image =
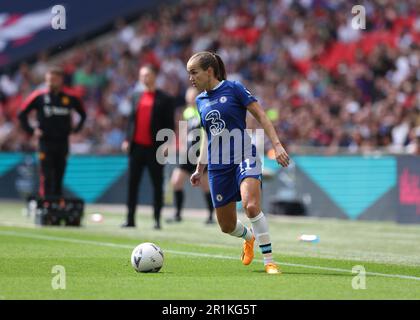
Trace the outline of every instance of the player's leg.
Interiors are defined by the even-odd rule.
[[[40,170],[39,194],[41,198],[42,197],[51,196],[53,193],[53,179],[54,173],[53,160],[51,156],[47,150],[42,150],[39,152]]]
[[[239,220],[237,219],[236,206],[236,202],[230,202],[222,206],[215,208],[218,223],[222,232],[226,233],[235,237],[243,238],[245,240],[250,240],[253,236],[251,230],[247,227]]]
[[[206,224],[213,224],[214,222],[213,215],[214,209],[210,191],[209,187],[208,178],[208,172],[206,171],[201,181],[201,187],[205,196],[205,198],[209,213],[208,218],[206,221]]]
[[[56,156],[55,157],[55,161],[54,166],[55,164],[54,179],[54,195],[58,196],[62,196],[63,192],[62,188],[63,184],[63,180],[65,172],[67,161],[67,150],[57,150]]]
[[[160,219],[161,215],[161,210],[163,206],[163,190],[164,170],[164,166],[158,163],[155,159],[149,158],[148,164],[149,171],[153,186],[153,202],[154,218],[155,222],[154,225],[154,229],[161,229]]]
[[[248,218],[250,219],[252,226],[253,233],[254,233],[264,258],[264,263],[267,273],[279,273],[277,266],[274,263],[272,255],[272,248],[268,223],[264,214],[261,210],[261,182],[259,177],[246,177],[241,180],[240,188],[242,201],[242,205]]]
[[[172,173],[171,178],[171,185],[173,189],[174,197],[174,203],[176,211],[175,212],[174,217],[165,220],[169,223],[175,222],[179,222],[182,220],[181,213],[183,207],[184,197],[184,192],[183,190],[185,182],[189,176],[188,172],[184,170],[180,167],[176,167]]]
[[[235,179],[235,169],[231,170],[217,170],[208,172],[208,180],[213,203],[216,211],[217,220],[222,232],[247,240],[251,240],[253,237],[251,230],[244,225],[241,221],[237,219],[236,208],[236,201],[238,201],[240,196]]]
[[[139,183],[141,179],[144,167],[142,156],[139,151],[135,145],[133,145],[131,152],[129,156],[129,167],[128,190],[128,194],[127,205],[128,209],[127,220],[123,227],[135,227],[135,217],[138,195]]]

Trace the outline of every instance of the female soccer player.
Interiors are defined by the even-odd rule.
[[[254,96],[239,82],[226,80],[226,73],[224,64],[219,55],[209,52],[200,52],[193,55],[187,63],[187,69],[190,81],[201,93],[196,98],[197,106],[205,133],[202,140],[200,155],[196,169],[190,179],[192,186],[200,185],[205,166],[206,156],[208,160],[208,177],[212,199],[216,212],[217,220],[222,231],[236,237],[240,237],[244,239],[243,251],[241,257],[242,263],[247,266],[252,262],[254,255],[254,242],[256,238],[264,258],[265,271],[270,274],[280,273],[279,269],[273,260],[271,243],[267,221],[261,209],[261,162],[254,146],[251,142],[250,136],[246,132],[246,114],[248,110],[261,125],[270,139],[274,149],[277,162],[286,168],[289,163],[289,156],[283,147],[271,122]],[[237,218],[236,207],[236,201],[241,201],[247,217],[251,220],[252,228],[248,228]]]

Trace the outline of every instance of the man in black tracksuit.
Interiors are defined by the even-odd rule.
[[[153,66],[142,66],[139,71],[139,81],[142,86],[141,90],[134,93],[132,99],[132,111],[129,117],[127,136],[122,146],[123,151],[129,153],[129,186],[127,204],[128,209],[127,220],[123,227],[135,227],[135,214],[137,203],[139,184],[144,168],[147,167],[153,184],[153,198],[154,218],[155,220],[154,229],[161,229],[160,219],[161,211],[163,204],[163,180],[164,166],[158,162],[156,158],[159,146],[164,142],[156,141],[156,135],[160,129],[174,129],[174,99],[166,94],[162,91],[156,88],[156,80],[157,72]]]
[[[23,128],[28,134],[33,135],[39,139],[39,157],[41,170],[40,181],[39,196],[43,197],[56,196],[62,196],[63,191],[62,186],[66,165],[66,161],[69,150],[69,134],[80,131],[86,118],[86,114],[82,106],[82,102],[67,89],[63,87],[63,79],[64,73],[62,69],[58,67],[52,67],[47,72],[45,77],[46,87],[45,89],[36,90],[25,100],[21,111],[18,116]],[[29,125],[28,119],[28,115],[32,110],[36,110],[38,125],[35,129]],[[80,116],[80,121],[74,128],[72,125],[72,110],[75,110]]]

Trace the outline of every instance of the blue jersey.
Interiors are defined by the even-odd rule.
[[[203,92],[197,96],[196,101],[201,120],[202,125],[206,131],[208,139],[208,170],[217,170],[230,168],[235,164],[240,164],[246,158],[256,158],[256,148],[251,142],[251,138],[246,131],[246,120],[247,106],[257,100],[242,84],[236,81],[223,80],[217,87],[212,90]]]

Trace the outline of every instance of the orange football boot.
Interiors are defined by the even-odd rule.
[[[280,274],[281,272],[278,267],[275,263],[269,263],[265,265],[265,269],[266,273],[271,274]]]
[[[252,261],[254,257],[254,247],[255,237],[253,236],[251,240],[245,240],[243,245],[243,249],[241,257],[242,263],[245,265],[249,265]]]

